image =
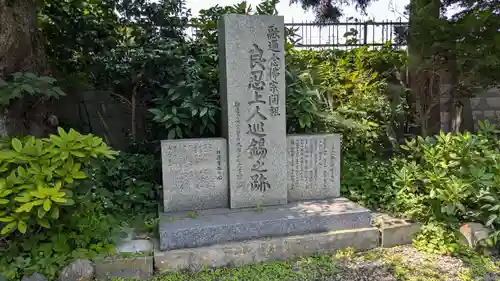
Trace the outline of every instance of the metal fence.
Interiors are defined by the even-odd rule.
[[[344,22],[320,24],[313,22],[291,23],[284,24],[286,27],[294,29],[297,40],[294,47],[301,48],[329,48],[333,47],[340,48],[351,48],[363,46],[381,46],[389,42],[395,47],[401,48],[406,46],[405,35],[408,23],[400,21],[388,21],[376,22],[372,21],[360,22]]]
[[[348,49],[363,46],[371,46],[375,47],[384,45],[389,41],[394,48],[404,48],[406,45],[405,34],[408,26],[408,22],[404,22],[400,20],[394,21],[387,21],[377,22],[373,21],[357,22],[347,22],[327,23],[321,24],[314,22],[286,23],[285,26],[289,29],[293,29],[295,35],[294,38],[296,48],[322,49],[323,48],[343,48]],[[197,31],[195,27],[189,27],[186,31],[187,36],[194,36]]]

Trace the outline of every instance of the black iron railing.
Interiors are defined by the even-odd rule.
[[[351,47],[368,46],[381,46],[389,42],[394,46],[403,48],[406,44],[405,35],[408,23],[400,21],[383,21],[381,22],[367,21],[365,22],[345,22],[318,24],[314,22],[288,23],[284,26],[294,29],[297,40],[294,47],[303,48],[316,48],[343,47],[347,48]]]
[[[321,24],[314,22],[286,23],[285,25],[289,30],[293,30],[295,46],[297,48],[344,48],[348,49],[363,46],[381,46],[389,42],[396,48],[402,48],[406,46],[405,34],[409,23],[399,20],[397,21],[383,21],[379,22],[371,21],[360,22],[358,21],[348,22],[326,23]],[[190,36],[194,36],[197,31],[195,27],[189,27],[186,33]]]

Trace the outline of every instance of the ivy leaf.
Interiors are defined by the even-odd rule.
[[[22,144],[20,140],[16,138],[13,138],[12,141],[12,146],[16,152],[21,152],[22,150]]]
[[[17,222],[12,222],[8,224],[0,231],[0,235],[4,235],[10,232],[17,226]]]
[[[18,225],[17,225],[19,232],[22,232],[20,233],[25,234],[27,230],[27,226],[26,222],[22,221],[19,221]]]
[[[493,215],[490,215],[488,220],[485,225],[488,226],[492,225],[493,223],[498,217],[496,214],[491,214]]]
[[[1,218],[0,216],[0,222],[5,222],[5,223],[14,221],[14,217],[5,217]]]
[[[51,210],[50,217],[53,219],[58,219],[59,217],[59,209],[57,205],[54,205]]]
[[[77,151],[71,151],[70,153],[75,156],[78,157],[82,158],[86,156],[85,155],[83,152]]]
[[[45,218],[43,219],[37,219],[37,223],[43,227],[45,228],[49,228],[51,227],[48,220]]]
[[[50,210],[52,202],[48,199],[46,199],[43,204],[43,209],[48,212]]]
[[[39,207],[38,210],[38,218],[40,218],[40,219],[44,217],[46,215],[47,211],[46,210],[45,211],[43,207]]]
[[[23,84],[21,87],[24,91],[28,92],[30,95],[34,95],[35,94],[35,90],[31,85],[27,84]]]

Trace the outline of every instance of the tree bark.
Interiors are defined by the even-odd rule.
[[[410,5],[409,35],[408,38],[408,64],[410,80],[410,88],[416,102],[416,113],[420,121],[421,133],[424,137],[438,133],[440,129],[440,114],[439,97],[435,96],[440,92],[438,78],[431,66],[431,61],[434,55],[434,51],[428,41],[428,34],[426,34],[426,30],[422,30],[422,26],[425,26],[425,21],[431,18],[439,18],[440,7],[441,3],[439,0],[411,0]]]
[[[44,41],[37,27],[37,9],[35,0],[0,0],[0,78],[4,79],[9,75],[16,72],[30,72],[39,75],[47,75],[48,71],[47,62],[45,54]],[[0,109],[0,135],[5,136],[24,134],[39,136],[45,135],[48,132],[53,131],[53,122],[47,122],[50,120],[55,120],[53,115],[48,112],[48,105],[45,103],[40,103],[38,98],[26,97],[19,100],[15,100],[6,108]]]

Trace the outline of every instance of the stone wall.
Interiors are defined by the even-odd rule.
[[[500,125],[500,88],[492,88],[484,93],[470,99],[472,111],[473,120],[475,125],[475,129],[477,129],[477,122],[480,120],[488,120],[490,123]]]
[[[56,105],[56,113],[59,118],[61,125],[77,129],[80,133],[92,133],[103,138],[108,143],[116,149],[125,149],[130,145],[131,141],[130,137],[131,125],[131,109],[129,105],[118,97],[109,92],[103,91],[86,91],[79,93],[72,93],[58,101]],[[470,99],[474,125],[477,130],[477,120],[487,120],[491,123],[500,125],[500,88],[492,88]],[[137,140],[147,139],[148,129],[146,118],[147,114],[147,109],[139,106],[136,114]],[[393,85],[393,89],[400,86]]]
[[[60,120],[60,124],[64,127],[74,128],[82,133],[91,133],[103,138],[106,142],[114,148],[119,150],[126,149],[131,143],[131,106],[118,96],[106,91],[82,91],[84,92],[71,93],[57,101],[56,107],[56,113]],[[136,110],[136,140],[142,140],[146,139],[147,133],[147,124],[146,119],[147,113],[147,109],[140,106]]]

